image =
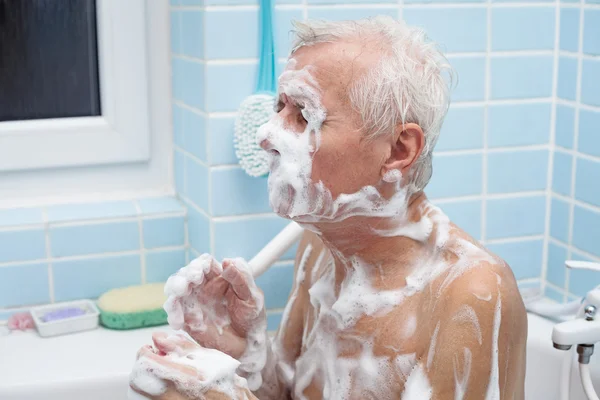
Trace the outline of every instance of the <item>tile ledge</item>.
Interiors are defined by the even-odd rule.
[[[181,216],[187,214],[187,207],[175,196],[162,196],[158,197],[146,197],[130,200],[109,200],[105,201],[53,204],[48,206],[28,207],[10,207],[0,208],[0,230],[26,228],[58,223],[96,222],[109,219],[158,217],[162,215],[169,216]]]

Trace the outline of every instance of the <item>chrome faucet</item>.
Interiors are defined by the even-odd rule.
[[[566,351],[566,356],[563,363],[562,380],[560,394],[562,400],[570,399],[571,370],[573,358],[570,351],[573,345],[577,345],[580,378],[584,392],[589,400],[600,400],[593,385],[589,365],[591,356],[594,352],[594,344],[600,341],[600,318],[596,319],[596,313],[600,305],[600,285],[586,293],[575,319],[558,324],[554,326],[552,334],[553,345],[557,349]],[[600,271],[600,263],[577,261],[566,261],[566,267],[573,269],[583,269]]]
[[[583,345],[583,349],[577,349],[580,354],[580,362],[585,361],[589,361],[589,357],[593,351],[593,346],[588,349],[588,346],[600,341],[600,319],[596,319],[596,312],[600,307],[600,285],[587,293],[582,303],[582,306],[577,314],[575,319],[555,325],[552,334],[552,339],[554,347],[561,350],[568,350],[574,345]],[[571,269],[583,269],[600,271],[600,263],[566,260],[566,266]]]

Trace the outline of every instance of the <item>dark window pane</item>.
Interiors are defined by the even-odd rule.
[[[100,104],[97,56],[96,19],[95,0],[0,0],[0,121],[100,115]]]

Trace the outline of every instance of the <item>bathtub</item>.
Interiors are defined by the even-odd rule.
[[[43,339],[32,333],[18,333],[0,338],[0,399],[5,400],[108,400],[126,400],[126,392],[129,372],[137,349],[148,342],[153,329],[148,329],[122,332],[100,329],[74,335]],[[526,400],[559,400],[560,367],[565,353],[554,349],[550,339],[553,323],[535,315],[529,315],[529,332],[527,348]],[[574,370],[572,376],[573,382],[571,400],[586,400],[580,387],[577,371]],[[600,353],[592,358],[592,370],[596,386],[600,389]],[[167,330],[166,326],[157,330]]]

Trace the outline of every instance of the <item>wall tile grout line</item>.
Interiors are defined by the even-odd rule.
[[[144,221],[186,217],[185,216],[187,211],[183,210],[180,212],[171,212],[147,214],[143,214],[138,216],[124,217],[114,217],[87,219],[78,219],[67,221],[61,221],[53,222],[49,221],[43,224],[29,224],[4,226],[0,227],[0,232],[11,231],[19,231],[42,230],[48,225],[50,229],[57,228],[77,227],[88,226],[93,226],[118,223],[135,222],[140,218]],[[41,209],[46,209],[42,207]]]
[[[580,0],[579,21],[578,54],[578,59],[576,83],[576,101],[574,127],[573,149],[577,152],[578,144],[580,117],[580,110],[579,105],[581,101],[583,60],[582,57],[583,50],[584,28],[584,10],[583,6],[585,0]],[[577,158],[577,154],[575,154],[572,159],[569,216],[568,249],[567,258],[570,259],[573,257],[573,246],[575,201],[576,180]],[[568,291],[570,284],[570,270],[565,268],[565,290]]]
[[[486,12],[486,42],[484,94],[484,126],[482,142],[483,151],[482,156],[482,188],[481,192],[482,198],[481,203],[480,240],[485,243],[487,236],[487,208],[488,174],[488,158],[487,154],[489,127],[489,102],[491,95],[491,61],[490,54],[492,47],[492,27],[491,0],[485,0]]]
[[[209,222],[208,226],[209,230],[209,250],[213,255],[216,250],[216,246],[215,242],[216,240],[213,220],[210,216],[212,215],[214,208],[211,192],[212,191],[213,183],[211,170],[209,168],[208,173],[208,210],[206,210],[208,215],[207,217]],[[205,30],[203,33],[203,37],[204,49],[208,48],[207,47],[207,35],[205,34],[206,28],[206,24],[204,24]],[[207,108],[208,100],[208,92],[206,89],[203,94],[204,96],[204,104]],[[207,136],[207,152],[210,148],[210,139],[209,141],[210,134],[207,128],[206,132]],[[205,67],[203,80],[207,81],[208,77],[208,71]],[[213,158],[208,158],[210,165]],[[208,120],[205,121],[205,126],[209,125],[208,124]],[[205,112],[207,110],[202,110]]]
[[[146,266],[146,252],[144,244],[144,230],[142,218],[138,217],[137,224],[138,224],[139,243],[140,249],[140,276],[141,284],[146,284],[146,273],[147,275]],[[134,206],[138,214],[138,216],[141,214],[141,209],[139,204],[137,200],[134,200]]]
[[[582,153],[581,151],[577,150],[568,149],[560,146],[556,146],[556,151],[565,154],[571,155],[571,156],[586,160],[595,162],[600,163],[600,156],[588,155],[590,154]]]
[[[559,98],[558,100],[557,98],[557,103],[563,105],[574,107],[578,107],[581,109],[597,112],[600,112],[600,106],[586,105],[588,104],[577,102],[579,101],[573,101]],[[585,59],[584,57],[581,58]]]
[[[44,223],[44,227],[45,247],[47,267],[48,281],[49,299],[50,303],[55,303],[55,296],[54,279],[52,259],[51,243],[47,211],[44,206],[42,209],[42,216]]]
[[[593,205],[559,193],[553,192],[553,196],[563,201],[574,204],[574,205],[596,213],[600,213],[600,206]]]
[[[165,246],[148,249],[125,250],[123,251],[111,251],[96,253],[92,253],[57,257],[53,256],[37,259],[2,262],[0,264],[0,268],[31,265],[35,264],[73,261],[92,260],[102,258],[136,255],[141,255],[142,251],[143,250],[147,253],[151,253],[151,254],[163,252],[185,250],[185,245],[176,245],[174,246]]]
[[[489,239],[485,241],[485,245],[504,244],[510,243],[514,243],[530,241],[534,241],[545,240],[546,235],[545,237],[544,233],[539,235],[521,236],[493,239]]]
[[[545,293],[545,286],[547,282],[547,278],[549,255],[549,242],[552,208],[551,210],[554,163],[557,105],[554,101],[551,110],[550,133],[550,147],[547,171],[545,216],[544,241],[543,248],[541,272],[541,292]],[[552,98],[556,100],[558,87],[558,71],[560,39],[560,0],[555,0],[554,39],[554,51],[552,93]]]
[[[566,249],[570,249],[575,252],[580,253],[585,256],[595,261],[596,261],[600,262],[600,256],[595,255],[584,250],[580,249],[575,246],[563,242],[558,239],[551,237],[549,240],[555,244]],[[572,259],[572,257],[568,257],[567,259]]]

